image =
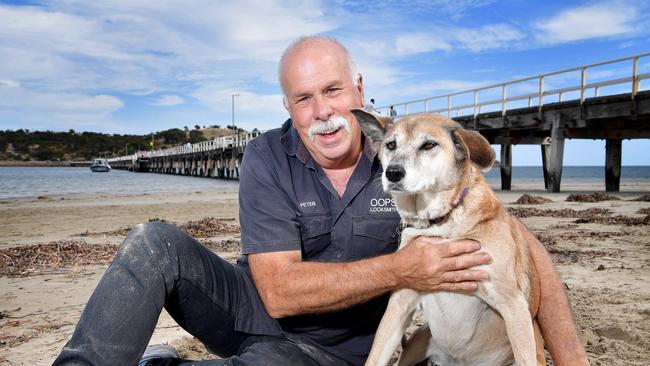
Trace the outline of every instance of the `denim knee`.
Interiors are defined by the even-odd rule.
[[[168,248],[178,244],[178,240],[173,240],[181,235],[185,235],[178,227],[164,222],[149,222],[139,224],[133,227],[127,236],[122,245],[125,251],[129,251],[134,246],[141,248],[146,248],[147,254],[157,254],[167,252]]]

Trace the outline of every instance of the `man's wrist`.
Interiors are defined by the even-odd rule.
[[[379,273],[388,289],[391,291],[396,289],[402,287],[401,274],[402,272],[399,267],[399,262],[398,257],[400,256],[396,253],[394,253],[377,257],[377,259],[381,260],[380,266]]]

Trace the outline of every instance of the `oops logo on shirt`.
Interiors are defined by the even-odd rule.
[[[372,198],[369,203],[370,207],[370,212],[372,213],[389,212],[393,212],[397,210],[396,208],[394,199],[390,198]]]

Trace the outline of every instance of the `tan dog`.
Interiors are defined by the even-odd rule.
[[[483,250],[493,257],[492,263],[477,268],[488,272],[490,280],[480,282],[476,293],[470,295],[450,292],[421,293],[406,288],[393,293],[379,327],[366,365],[386,365],[397,348],[415,310],[421,308],[428,323],[414,334],[404,347],[399,364],[408,365],[427,359],[440,366],[455,365],[508,365],[515,361],[518,366],[545,365],[542,337],[535,319],[539,303],[539,283],[524,237],[515,219],[508,214],[485,181],[481,171],[489,169],[494,162],[495,154],[487,140],[476,132],[463,129],[459,124],[442,116],[427,114],[408,116],[389,126],[391,120],[359,110],[353,111],[365,134],[375,142],[384,170],[382,181],[384,189],[392,194],[404,226],[400,248],[418,236],[437,236],[447,240],[470,239],[480,242]]]

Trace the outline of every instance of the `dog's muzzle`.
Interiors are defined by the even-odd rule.
[[[387,179],[391,182],[395,183],[398,182],[403,179],[406,173],[404,168],[400,165],[389,165],[385,171],[385,175]]]

